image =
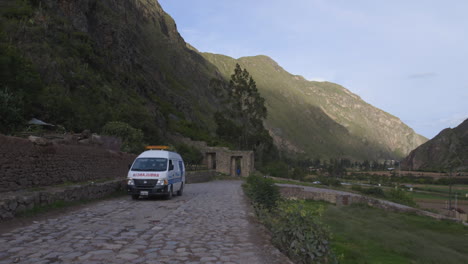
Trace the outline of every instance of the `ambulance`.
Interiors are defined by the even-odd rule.
[[[169,199],[175,194],[180,196],[182,195],[185,183],[185,169],[183,159],[178,153],[169,151],[167,146],[148,146],[144,152],[139,155],[129,167],[127,183],[127,192],[133,199],[137,199],[141,197],[163,196]]]

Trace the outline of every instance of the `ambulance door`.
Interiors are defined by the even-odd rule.
[[[185,181],[185,171],[184,164],[182,160],[179,160],[178,163],[179,163],[179,167],[181,174],[181,181],[184,185]]]
[[[181,174],[179,166],[177,160],[172,160],[173,168],[174,168],[172,172],[173,176],[173,191],[176,192],[180,189],[180,178]]]

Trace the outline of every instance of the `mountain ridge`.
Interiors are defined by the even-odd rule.
[[[400,158],[427,139],[417,134],[396,117],[363,101],[360,97],[347,89],[335,83],[310,81],[300,76],[292,74],[286,71],[275,61],[266,55],[248,56],[235,59],[228,56],[210,53],[201,53],[204,57],[217,66],[225,78],[229,78],[229,68],[238,63],[249,71],[256,81],[260,92],[266,99],[269,115],[266,124],[278,144],[281,144],[279,138],[291,145],[290,150],[302,150],[310,153],[314,156],[324,155],[311,150],[319,148],[321,153],[327,153],[322,143],[334,141],[333,148],[337,151],[328,151],[329,155],[345,157],[359,155],[361,159],[369,159],[373,156],[383,159]],[[306,116],[297,116],[297,123],[304,125],[307,121],[315,123],[313,127],[306,125],[309,130],[296,133],[287,128],[295,125],[289,123],[286,117],[278,117],[285,114],[277,109],[286,110],[290,108],[295,108],[297,113],[305,112]],[[378,142],[388,140],[379,138],[379,134],[371,132],[367,123],[373,122],[377,118],[379,125],[383,125],[390,130],[392,126],[400,127],[405,136],[394,138],[384,131],[377,129],[381,134],[389,137],[394,142]],[[331,137],[315,129],[323,122],[331,134],[338,134],[338,137]],[[313,141],[319,142],[312,145],[306,141],[311,133],[319,136],[308,138]],[[364,123],[349,119],[359,119],[359,111],[364,118]],[[366,118],[369,112],[378,116],[374,118]],[[344,114],[348,109],[355,114]],[[398,140],[407,142],[398,145]],[[368,150],[363,145],[369,146],[372,150]],[[293,140],[299,136],[302,140]],[[300,130],[297,124],[295,129]],[[289,115],[294,116],[293,111]]]
[[[445,171],[452,169],[468,170],[468,119],[467,119],[454,128],[447,128],[443,130],[433,138],[412,151],[402,162],[402,168],[409,170]]]
[[[311,82],[300,76],[288,73],[276,62],[265,55],[235,59],[225,56],[217,56],[199,52],[182,38],[173,19],[163,10],[158,1],[134,0],[111,1],[107,0],[69,1],[37,0],[23,1],[7,0],[2,3],[0,22],[1,29],[0,44],[5,48],[0,51],[2,72],[0,87],[24,105],[23,118],[37,117],[50,123],[59,124],[74,132],[88,129],[99,132],[107,121],[122,121],[144,131],[148,144],[167,140],[166,134],[178,133],[199,140],[209,140],[215,138],[216,124],[212,115],[224,107],[210,85],[212,78],[229,79],[237,62],[249,70],[262,94],[267,100],[266,104],[270,112],[266,125],[278,145],[293,154],[324,158],[377,159],[395,156],[395,149],[383,147],[373,141],[377,137],[367,128],[373,124],[357,126],[355,122],[344,122],[352,116],[340,114],[335,108],[345,109],[353,106],[352,100],[363,100],[343,87],[329,82]],[[410,140],[403,140],[402,154],[416,144]],[[412,131],[402,130],[406,136],[417,138]],[[18,76],[27,80],[18,82]],[[30,82],[32,75],[37,83]],[[270,111],[278,108],[285,111]],[[18,72],[27,73],[20,76]]]

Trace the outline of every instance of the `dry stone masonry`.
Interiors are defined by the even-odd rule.
[[[254,165],[254,151],[240,151],[230,150],[225,147],[209,147],[206,142],[200,141],[194,141],[188,138],[177,136],[172,136],[172,141],[181,142],[194,147],[201,151],[204,157],[203,162],[210,170],[214,170],[217,172],[232,176],[236,176],[247,177],[255,170]]]
[[[113,151],[101,147],[90,145],[71,145],[57,144],[43,139],[39,140],[36,139],[32,141],[27,139],[0,135],[0,193],[14,191],[23,190],[29,188],[48,186],[72,182],[73,183],[93,180],[125,178],[128,166],[134,159],[135,155]]]

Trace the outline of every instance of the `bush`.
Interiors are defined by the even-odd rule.
[[[263,173],[270,175],[274,177],[288,178],[289,176],[289,171],[288,166],[285,162],[281,161],[276,161],[274,162],[268,163],[268,164],[260,169]]]
[[[102,128],[102,134],[107,135],[119,137],[122,141],[122,145],[121,150],[127,152],[136,153],[140,153],[144,149],[143,136],[143,132],[140,130],[132,127],[126,123],[122,122],[109,122]]]
[[[294,201],[281,201],[279,190],[271,179],[255,175],[251,175],[247,179],[244,189],[246,193],[252,200],[258,217],[270,230],[273,234],[272,238],[272,242],[286,254],[296,263],[334,263],[336,260],[329,246],[330,234],[327,228],[320,220],[323,208],[314,209],[310,208],[304,208],[304,202]]]
[[[205,128],[202,127],[198,124],[185,120],[181,120],[175,121],[170,123],[170,129],[181,134],[186,137],[188,137],[193,140],[205,141],[208,142],[212,140],[212,138]]]
[[[191,165],[196,165],[201,163],[203,159],[203,154],[197,148],[184,144],[180,144],[176,146],[177,152],[183,157],[185,162],[188,166],[189,167],[191,167]]]
[[[270,211],[276,208],[277,204],[280,199],[280,194],[278,186],[277,187],[272,179],[266,178],[256,175],[250,175],[247,179],[245,186],[246,193],[252,200],[255,204]]]
[[[353,185],[352,188],[352,190],[357,191],[363,194],[368,195],[380,197],[385,197],[385,194],[381,187],[362,188],[362,187],[357,185]]]
[[[341,186],[341,182],[337,179],[332,177],[327,177],[323,176],[318,178],[318,179],[321,183],[321,184],[325,185],[338,187]]]
[[[402,204],[414,207],[418,206],[417,205],[415,201],[414,201],[410,194],[409,194],[403,190],[399,189],[392,189],[388,192],[387,193],[387,198],[391,201]]]
[[[22,110],[17,106],[21,106],[21,100],[16,99],[6,88],[4,91],[0,90],[0,116],[3,118],[0,118],[0,133],[7,134],[13,132],[23,125],[24,121],[22,115]]]
[[[283,250],[295,263],[332,263],[337,262],[331,250],[329,242],[331,238],[330,232],[320,220],[322,209],[316,210],[309,208],[304,208],[304,202],[281,202],[276,213],[270,224],[273,234],[273,243]]]

